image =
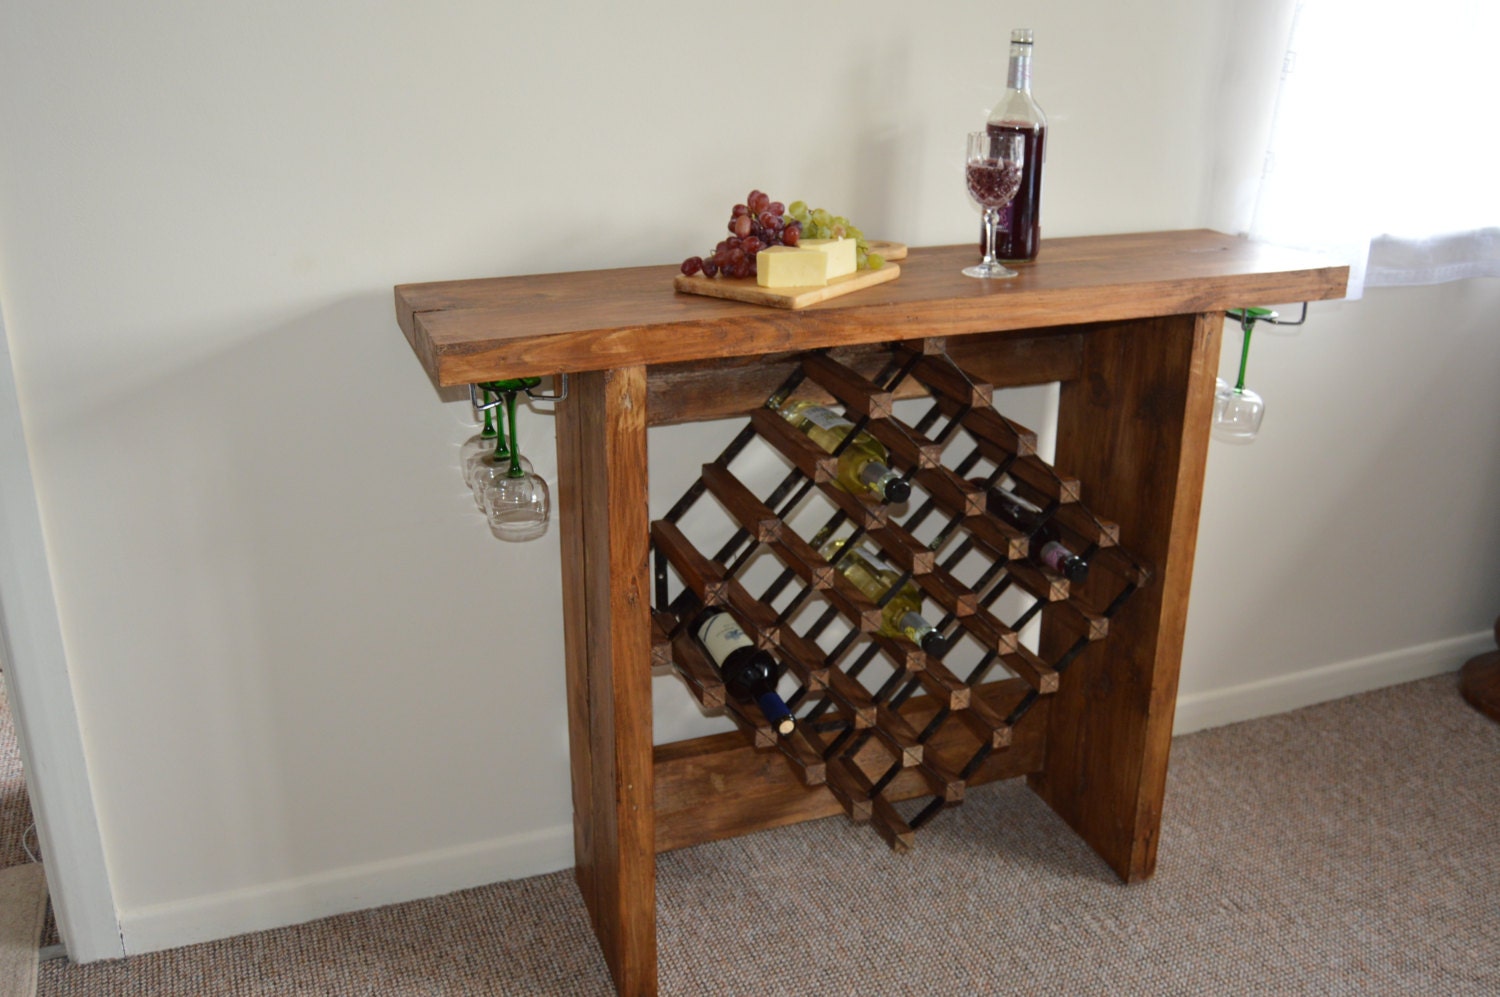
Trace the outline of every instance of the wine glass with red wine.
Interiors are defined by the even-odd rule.
[[[984,209],[985,251],[981,262],[962,271],[965,275],[981,278],[1013,278],[1018,274],[1000,263],[995,254],[996,236],[1004,207],[1015,197],[1021,182],[1025,151],[1023,135],[980,131],[968,133],[966,165],[966,181],[970,197]]]

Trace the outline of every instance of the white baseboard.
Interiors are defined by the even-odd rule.
[[[119,920],[127,956],[306,922],[343,913],[431,897],[473,887],[555,871],[574,865],[572,823],[471,845],[334,870],[300,878],[175,902],[119,910]]]
[[[119,919],[127,954],[138,954],[299,923],[348,912],[445,894],[457,890],[569,868],[574,862],[571,824],[466,846],[331,871],[256,887],[169,903],[120,910]],[[1493,633],[1483,632],[1326,666],[1295,674],[1179,697],[1173,733],[1180,734],[1269,715],[1389,685],[1458,669],[1466,659],[1493,648]]]
[[[1180,695],[1177,702],[1173,733],[1178,735],[1275,714],[1371,690],[1459,669],[1467,659],[1495,648],[1493,631],[1486,631],[1336,663],[1288,675],[1204,692]]]

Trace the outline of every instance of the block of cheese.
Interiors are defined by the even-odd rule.
[[[830,279],[854,273],[857,267],[857,243],[855,239],[844,238],[842,239],[804,239],[799,242],[799,248],[814,249],[827,255],[826,277]]]
[[[798,287],[819,287],[827,284],[827,257],[822,251],[777,245],[761,250],[756,254],[757,282],[759,286],[771,288]]]

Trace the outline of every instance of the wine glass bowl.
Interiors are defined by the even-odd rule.
[[[550,516],[550,492],[546,482],[540,475],[527,471],[497,476],[486,483],[481,501],[493,535],[502,541],[521,542],[538,538],[546,533]]]
[[[467,477],[474,495],[476,506],[483,512],[485,508],[484,495],[487,488],[494,481],[507,475],[513,461],[518,461],[524,473],[533,473],[532,463],[526,457],[492,449],[488,452],[482,453],[472,460]]]
[[[968,133],[965,167],[968,195],[984,210],[985,250],[981,262],[962,271],[965,275],[981,278],[1000,279],[1017,277],[1017,273],[999,262],[995,254],[996,234],[999,228],[1002,211],[1015,196],[1020,186],[1025,156],[1024,138],[1017,134],[986,131]]]
[[[1264,416],[1265,406],[1261,396],[1249,388],[1230,388],[1226,382],[1222,382],[1226,390],[1216,393],[1212,434],[1215,439],[1231,443],[1250,443],[1257,437]]]

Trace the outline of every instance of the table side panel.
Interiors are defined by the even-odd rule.
[[[1063,385],[1059,408],[1057,463],[1086,482],[1091,506],[1118,523],[1121,538],[1155,567],[1155,574],[1111,620],[1110,639],[1088,649],[1073,664],[1054,699],[1045,770],[1030,778],[1034,789],[1128,882],[1148,878],[1154,869],[1209,434],[1222,319],[1220,314],[1187,315],[1095,330],[1086,344],[1083,376]],[[1043,626],[1043,656],[1053,661],[1075,638],[1057,626]]]

